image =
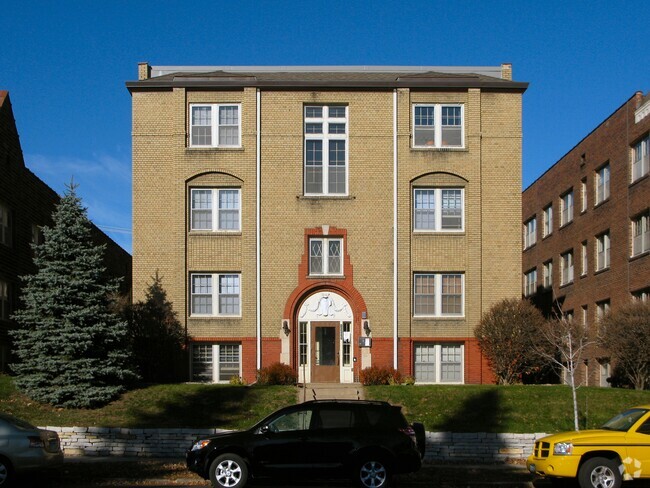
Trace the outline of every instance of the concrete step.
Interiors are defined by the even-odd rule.
[[[298,402],[313,400],[338,399],[364,399],[364,393],[362,385],[359,383],[346,384],[328,383],[309,383],[305,385],[299,385],[298,392]]]

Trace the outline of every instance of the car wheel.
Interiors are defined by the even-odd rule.
[[[388,466],[383,460],[375,458],[368,458],[368,459],[359,464],[357,472],[359,486],[363,488],[386,488],[390,483],[390,472]]]
[[[578,474],[579,483],[581,488],[620,488],[622,484],[622,477],[620,468],[620,464],[612,460],[605,458],[598,457],[587,460],[581,467]]]
[[[248,476],[248,468],[245,461],[239,456],[234,454],[224,454],[219,456],[211,463],[210,470],[210,478],[212,485],[216,488],[241,488],[245,486]]]
[[[11,465],[7,459],[0,457],[0,487],[4,488],[9,486],[12,482],[13,478],[13,470]]]

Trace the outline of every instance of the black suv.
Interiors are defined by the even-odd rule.
[[[349,477],[365,488],[386,488],[393,474],[416,472],[420,467],[425,448],[424,428],[422,424],[409,425],[399,407],[385,402],[353,400],[316,400],[284,408],[272,414],[248,430],[219,434],[197,440],[186,455],[187,466],[205,479],[210,479],[214,487],[242,488],[250,477],[276,477],[310,479],[327,479]]]

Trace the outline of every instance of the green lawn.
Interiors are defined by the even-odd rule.
[[[140,428],[209,427],[232,429],[248,427],[267,414],[282,406],[295,403],[298,394],[296,387],[276,386],[242,386],[188,384],[158,385],[131,391],[106,407],[94,410],[76,409],[60,409],[34,402],[16,391],[11,378],[0,375],[0,410],[18,416],[38,425],[65,426],[94,426]],[[386,400],[403,406],[403,411],[410,420],[423,422],[429,431],[471,432],[511,432],[515,433],[552,432],[574,429],[570,388],[562,386],[511,386],[467,385],[437,386],[378,386],[365,388],[365,398]],[[596,427],[615,414],[633,405],[650,404],[650,392],[607,388],[581,388],[578,392],[582,429]]]

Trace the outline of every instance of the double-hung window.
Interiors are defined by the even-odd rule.
[[[348,107],[339,105],[324,106],[304,106],[304,191],[305,195],[347,195],[348,175]]]
[[[190,104],[190,147],[241,147],[241,121],[240,112],[241,108],[240,104]]]
[[[413,107],[413,147],[432,148],[464,148],[464,106],[456,104],[415,104]]]
[[[415,231],[448,232],[463,231],[464,227],[464,190],[455,188],[419,188],[414,190],[413,199],[413,219]]]
[[[195,188],[191,190],[191,213],[190,218],[192,231],[211,231],[216,232],[239,231],[241,228],[241,218],[240,205],[241,207],[240,189],[234,188],[213,189],[207,188]]]
[[[632,166],[631,177],[633,182],[648,174],[650,170],[650,135],[647,135],[634,146],[632,153]]]
[[[197,273],[191,275],[191,316],[240,316],[240,304],[241,300],[240,281],[240,274],[201,274]]]
[[[343,238],[310,238],[309,243],[309,269],[310,275],[320,276],[321,275],[332,275],[339,276],[343,275]]]
[[[610,197],[610,167],[608,163],[596,171],[595,180],[596,178],[596,185],[595,205],[598,205],[606,200]]]
[[[632,256],[636,256],[644,253],[650,251],[650,211],[633,219],[632,224]]]
[[[203,382],[229,382],[232,377],[237,377],[241,376],[241,348],[240,344],[223,343],[225,344],[193,344],[191,349],[192,355],[192,381]]]
[[[587,241],[583,241],[581,245],[581,276],[586,276],[588,272],[588,246]]]
[[[537,290],[537,270],[534,268],[524,274],[524,296],[528,297],[535,294]]]
[[[574,280],[574,265],[573,250],[564,253],[560,255],[561,273],[561,285],[566,285],[572,283]]]
[[[543,238],[551,234],[553,229],[553,210],[552,205],[549,205],[543,209]]]
[[[11,246],[12,242],[11,241],[11,217],[9,209],[5,205],[0,204],[0,244],[7,246]]]
[[[414,275],[414,292],[413,296],[414,312],[414,316],[449,317],[458,317],[464,315],[464,275],[459,273],[449,274],[432,274],[418,273]]]
[[[568,191],[568,192],[561,196],[561,220],[560,225],[563,226],[573,221],[574,201],[574,194],[573,190]]]
[[[548,289],[552,287],[553,279],[553,261],[549,260],[543,264],[543,286]]]
[[[597,263],[597,267],[596,271],[600,271],[606,269],[610,267],[610,251],[611,245],[609,232],[605,232],[596,238]]]
[[[419,383],[463,383],[463,346],[460,344],[447,344],[421,343],[415,344],[414,359],[414,363],[415,380]]]
[[[527,221],[524,225],[524,250],[534,245],[536,242],[537,233],[536,228],[536,218],[534,217]]]

